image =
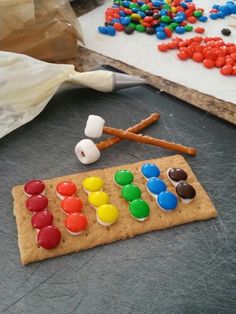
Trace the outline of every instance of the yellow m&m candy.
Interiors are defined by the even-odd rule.
[[[88,199],[90,204],[94,207],[100,207],[100,206],[108,203],[109,202],[109,198],[108,194],[102,191],[97,191],[99,192],[93,192],[89,194]]]
[[[114,206],[110,204],[104,204],[97,209],[97,220],[101,225],[105,226],[109,226],[117,221],[119,216],[119,213],[118,209]]]
[[[94,192],[98,191],[102,189],[104,184],[103,180],[101,178],[94,176],[90,176],[92,177],[86,177],[88,178],[84,179],[82,184],[85,191],[86,192],[91,193],[89,192]]]

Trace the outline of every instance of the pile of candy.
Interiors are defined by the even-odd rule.
[[[232,14],[236,14],[236,3],[233,1],[227,1],[224,5],[220,5],[216,4],[213,5],[212,8],[209,13],[210,13],[209,16],[212,20],[220,19],[218,18],[222,19]]]
[[[194,26],[190,25],[198,21],[202,22],[206,22],[208,18],[204,14],[204,9],[196,7],[192,0],[144,0],[140,1],[136,0],[113,0],[114,5],[105,11],[105,26],[98,27],[98,31],[103,34],[114,36],[117,31],[123,31],[127,34],[132,34],[135,30],[139,32],[144,32],[150,35],[155,34],[160,39],[171,37],[173,32],[180,34],[192,31]],[[196,31],[200,33],[204,32],[204,28],[197,28]]]
[[[206,37],[196,36],[189,39],[182,39],[178,37],[173,38],[172,42],[158,44],[158,49],[163,52],[173,49],[178,49],[177,57],[181,60],[191,59],[195,61],[200,63],[202,62],[205,67],[209,69],[212,68],[220,68],[220,73],[224,75],[236,75],[236,45],[233,43],[225,43],[222,38],[218,37]]]

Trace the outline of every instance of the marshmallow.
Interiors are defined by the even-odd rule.
[[[105,124],[105,120],[99,116],[95,115],[89,115],[86,125],[85,130],[85,135],[90,138],[98,138],[102,136],[103,132],[103,128]]]
[[[82,164],[90,164],[96,162],[100,157],[100,152],[95,144],[92,140],[86,139],[84,139],[77,143],[77,144],[75,148],[75,153],[78,158]]]

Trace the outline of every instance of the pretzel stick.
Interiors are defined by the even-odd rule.
[[[143,120],[137,124],[133,126],[126,129],[126,132],[134,133],[138,133],[142,130],[149,126],[151,124],[155,122],[160,118],[160,114],[156,113],[152,113],[149,117]],[[110,147],[122,141],[124,139],[117,137],[112,137],[110,138],[109,138],[96,144],[97,147],[100,151]]]
[[[195,148],[191,147],[183,146],[184,145],[174,143],[159,139],[148,136],[144,136],[141,134],[136,134],[125,131],[121,129],[115,129],[110,127],[104,126],[103,129],[103,133],[110,135],[112,135],[125,139],[138,142],[152,145],[157,146],[187,154],[192,156],[196,156],[197,151]]]

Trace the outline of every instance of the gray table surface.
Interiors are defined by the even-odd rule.
[[[236,199],[236,148],[234,127],[203,112],[142,87],[109,94],[105,94],[85,89],[64,92],[56,95],[50,102],[47,107],[36,119],[0,140],[0,206],[1,210],[0,241],[0,312],[7,313],[178,313],[236,313],[235,239]],[[48,260],[23,267],[20,262],[17,240],[17,232],[12,210],[11,188],[32,178],[47,178],[146,159],[170,155],[174,153],[163,149],[134,143],[124,142],[104,152],[99,162],[90,166],[83,166],[75,159],[74,146],[83,136],[83,130],[88,114],[101,114],[111,126],[125,128],[135,123],[157,110],[161,115],[161,120],[143,133],[197,147],[199,153],[195,158],[186,157],[197,177],[211,197],[219,213],[219,217],[208,221],[194,223],[159,232],[154,232],[82,252]]]

